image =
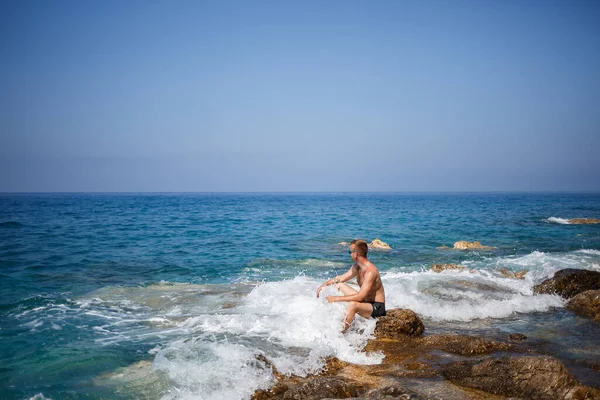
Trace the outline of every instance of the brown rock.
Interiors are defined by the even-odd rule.
[[[539,357],[527,356],[525,357],[504,357],[479,361],[465,361],[452,363],[442,366],[442,374],[455,384],[503,396],[512,396],[522,398],[547,400],[564,399],[600,399],[600,391],[583,385],[572,377],[562,363],[550,357]]]
[[[424,330],[424,325],[420,319],[412,310],[406,309],[393,309],[387,311],[386,316],[383,316],[378,319],[374,333],[377,338],[400,338],[406,335],[411,336],[418,336],[422,334]]]
[[[358,396],[360,388],[354,383],[335,377],[317,377],[311,378],[304,382],[291,388],[284,393],[283,400],[318,400],[326,398],[334,398],[338,399],[349,398]]]
[[[600,322],[600,290],[589,290],[584,292],[580,293],[573,297],[567,302],[565,307],[579,315],[594,319],[596,321]]]
[[[567,299],[585,291],[592,290],[596,290],[600,289],[600,272],[578,269],[564,269],[555,273],[553,277],[544,281],[538,285],[534,287],[534,292],[540,294],[557,294]]]
[[[486,354],[501,351],[519,351],[515,346],[507,343],[497,341],[468,335],[434,335],[425,337],[418,339],[421,344],[450,353],[468,356]]]
[[[451,263],[452,264],[436,264],[432,265],[431,270],[435,272],[439,273],[445,270],[464,270],[465,268],[464,266]]]
[[[576,218],[574,219],[570,219],[568,220],[569,224],[596,224],[600,223],[600,221],[599,219],[587,218]]]
[[[387,250],[391,250],[391,247],[386,243],[377,238],[375,238],[369,245],[370,248],[375,249]]]
[[[508,278],[517,279],[524,279],[525,276],[528,271],[528,270],[519,271],[517,272],[511,271],[505,268],[503,268],[499,269],[499,271],[502,275]]]
[[[521,341],[527,339],[527,336],[523,334],[519,333],[512,333],[507,335],[507,338],[512,341]]]
[[[482,244],[478,241],[471,242],[465,241],[457,241],[459,242],[455,242],[453,247],[454,249],[465,250],[481,249],[484,250],[494,249],[494,247],[481,245]]]

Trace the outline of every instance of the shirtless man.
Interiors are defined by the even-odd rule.
[[[341,296],[327,296],[327,302],[350,302],[347,306],[343,332],[349,328],[354,318],[356,313],[366,318],[374,318],[386,315],[385,306],[385,293],[377,267],[367,259],[368,245],[364,240],[353,240],[350,245],[349,252],[355,264],[344,274],[331,279],[322,284],[317,290],[317,298],[322,288],[334,284],[345,295]],[[356,277],[360,290],[358,291],[344,283],[354,278]]]

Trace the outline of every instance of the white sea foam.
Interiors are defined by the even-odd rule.
[[[30,400],[53,400],[49,397],[46,397],[42,394],[44,393],[39,393],[29,399]]]
[[[549,217],[547,220],[548,222],[560,224],[570,224],[569,220],[567,219],[555,217]]]

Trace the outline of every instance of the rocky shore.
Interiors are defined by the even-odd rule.
[[[261,356],[257,361],[265,368],[271,369],[277,382],[272,388],[255,391],[252,400],[367,399],[389,400],[394,399],[536,399],[600,399],[600,388],[587,386],[578,381],[561,361],[547,354],[541,354],[529,346],[524,334],[512,334],[501,340],[472,335],[460,334],[426,335],[422,321],[412,310],[394,308],[378,320],[374,335],[365,348],[364,352],[382,352],[386,357],[379,365],[360,365],[347,363],[334,358],[329,358],[320,374],[304,377],[281,375],[267,358]],[[600,272],[570,269],[557,272],[554,277],[533,288],[536,293],[556,293],[568,300],[567,308],[580,315],[600,323]],[[591,362],[588,369],[590,374],[600,374],[598,366]]]

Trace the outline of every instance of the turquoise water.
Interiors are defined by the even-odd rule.
[[[600,269],[600,225],[569,225],[560,222],[568,218],[600,218],[600,194],[330,194],[0,194],[0,285],[1,339],[0,398],[190,398],[245,398],[255,389],[269,384],[271,377],[251,362],[253,355],[263,353],[278,357],[281,370],[304,374],[319,368],[319,359],[331,355],[360,358],[361,338],[344,339],[323,334],[322,343],[308,336],[277,336],[281,326],[299,326],[310,317],[282,307],[278,316],[268,310],[283,306],[268,293],[278,293],[278,298],[323,312],[323,321],[314,328],[327,333],[333,315],[344,310],[314,301],[314,291],[320,282],[346,270],[350,261],[345,247],[338,244],[355,238],[380,239],[391,245],[392,251],[372,252],[370,258],[381,269],[390,305],[413,308],[433,327],[440,330],[475,329],[490,333],[531,330],[546,350],[574,363],[600,360],[593,345],[600,331],[588,321],[571,316],[555,296],[533,296],[528,289],[562,268]],[[553,346],[549,331],[560,329],[565,322],[580,324],[583,336]],[[475,278],[456,272],[434,274],[427,270],[433,263],[461,263],[481,273]],[[475,252],[437,249],[459,240],[478,241],[497,249]],[[205,368],[228,377],[221,385],[199,379],[192,371]],[[515,270],[529,269],[526,281],[507,280],[495,273],[500,267]],[[118,370],[135,366],[144,371],[137,381],[118,380]],[[249,373],[236,378],[224,367],[234,360],[248,367]],[[458,284],[466,279],[481,279],[481,286],[467,293]],[[152,374],[160,374],[154,386],[142,383]],[[497,291],[491,294],[483,283],[497,285]],[[355,352],[340,350],[348,342]],[[281,320],[281,313],[290,314],[289,320]]]

